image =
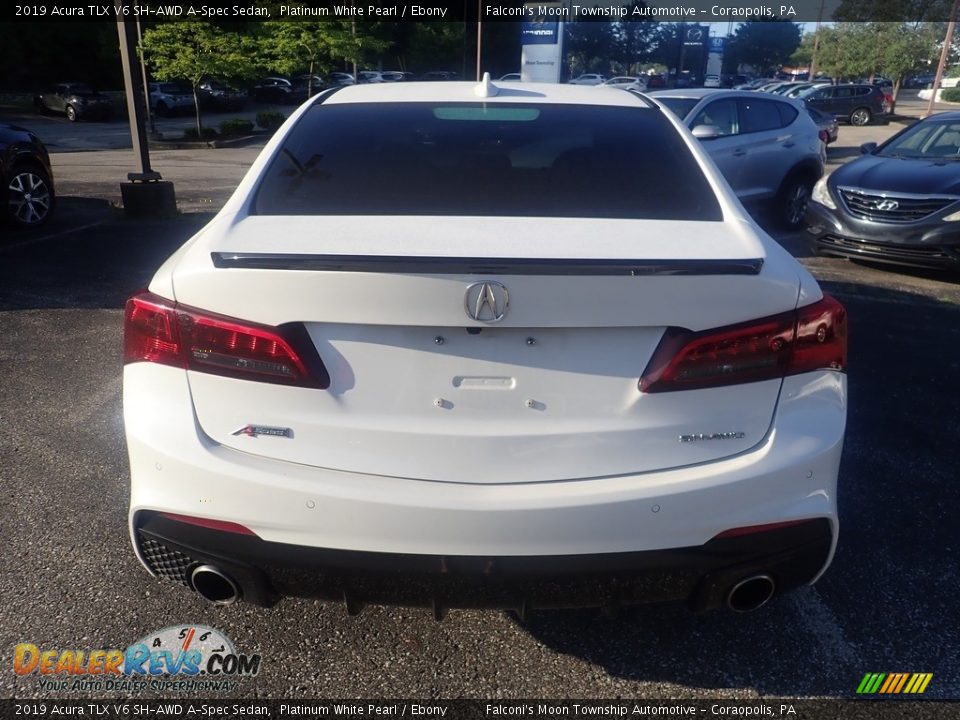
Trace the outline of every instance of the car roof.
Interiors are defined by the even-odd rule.
[[[764,96],[752,91],[724,89],[720,88],[686,88],[678,89],[658,90],[646,93],[653,97],[677,98],[694,99],[698,100],[708,97],[714,96],[755,98]]]
[[[960,111],[947,111],[933,114],[921,119],[920,122],[924,122],[930,120],[960,121]]]
[[[341,88],[333,93],[323,96],[323,104],[338,104],[372,102],[489,102],[527,102],[539,104],[570,104],[645,107],[654,107],[640,96],[617,88],[545,83],[526,83],[521,86],[515,84],[498,86],[496,81],[491,81],[491,85],[498,89],[498,94],[488,97],[479,96],[474,90],[479,87],[477,82],[423,82],[404,84],[355,85]]]

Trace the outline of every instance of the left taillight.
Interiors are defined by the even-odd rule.
[[[646,393],[662,392],[724,386],[780,378],[821,369],[844,371],[847,363],[847,317],[844,307],[831,296],[825,295],[820,301],[793,311],[746,323],[699,332],[678,328],[668,328],[639,380],[639,389]]]
[[[329,376],[304,326],[298,323],[274,327],[250,323],[175,303],[145,291],[129,299],[125,311],[124,342],[124,363],[153,362],[205,373],[271,383],[323,389],[329,387]]]

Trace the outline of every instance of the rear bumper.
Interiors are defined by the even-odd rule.
[[[712,539],[702,546],[642,552],[552,556],[451,556],[361,552],[288,545],[192,525],[146,511],[134,519],[134,539],[152,572],[191,589],[190,574],[199,565],[212,565],[234,580],[244,601],[268,607],[285,595],[343,601],[352,612],[367,603],[433,607],[439,616],[448,607],[490,607],[519,610],[555,607],[620,606],[649,602],[686,601],[694,611],[721,607],[734,584],[757,573],[771,576],[779,593],[813,580],[828,559],[832,545],[831,523],[826,519],[815,519],[754,534]]]
[[[837,537],[836,485],[846,418],[846,376],[824,370],[785,378],[770,432],[755,448],[726,460],[643,474],[568,481],[485,485],[415,480],[335,471],[258,457],[219,445],[204,435],[195,420],[185,371],[157,364],[137,363],[124,367],[124,412],[131,471],[130,530],[138,557],[154,573],[161,568],[146,550],[173,549],[185,557],[163,556],[183,572],[194,563],[214,561],[237,573],[247,601],[268,605],[282,594],[327,597],[357,596],[368,602],[422,604],[438,597],[449,605],[511,606],[528,597],[535,604],[583,605],[650,600],[688,600],[697,607],[715,607],[731,575],[744,576],[755,566],[777,574],[782,588],[813,581],[828,565]],[[812,519],[820,521],[815,535],[752,536],[718,545],[714,537],[733,528]],[[248,527],[257,537],[229,535],[228,540],[156,517],[161,512],[227,521]],[[410,597],[396,596],[390,587],[399,585]],[[720,582],[708,581],[714,572],[724,573]],[[520,580],[519,588],[498,580]],[[373,575],[353,571],[371,566]],[[145,538],[161,545],[144,547]]]

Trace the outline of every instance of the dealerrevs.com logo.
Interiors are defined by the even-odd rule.
[[[19,643],[14,650],[14,672],[19,676],[38,675],[41,691],[113,691],[130,692],[143,690],[160,691],[233,691],[239,683],[236,679],[257,676],[261,659],[259,654],[249,655],[238,653],[230,639],[220,631],[201,625],[169,626],[146,636],[124,649],[43,649],[33,643]]]

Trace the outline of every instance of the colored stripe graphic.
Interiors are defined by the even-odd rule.
[[[901,678],[899,682],[896,687],[892,691],[896,693],[900,693],[908,678],[908,673],[901,673]]]
[[[856,693],[861,694],[923,694],[932,679],[932,673],[866,673],[857,688]]]

